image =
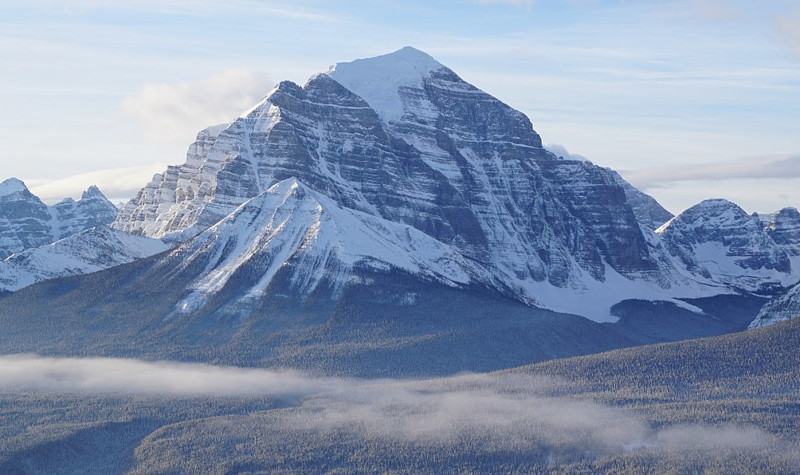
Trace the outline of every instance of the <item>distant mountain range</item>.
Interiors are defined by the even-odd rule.
[[[15,291],[37,282],[55,278],[86,274],[143,258],[165,250],[170,247],[160,241],[113,230],[107,226],[113,222],[118,213],[117,208],[109,202],[97,187],[93,186],[86,190],[79,201],[67,198],[52,206],[48,206],[30,192],[22,181],[13,178],[0,183],[0,258],[0,294]]]
[[[47,206],[37,197],[31,193],[22,181],[11,177],[0,184],[0,260],[14,253],[48,244],[91,227],[110,224],[117,216],[118,210],[100,191],[95,185],[85,191],[79,201],[67,198],[52,206]]]
[[[470,84],[425,53],[408,47],[387,55],[335,65],[301,85],[281,81],[264,99],[232,122],[201,130],[184,163],[157,175],[119,212],[93,187],[77,202],[67,200],[48,208],[14,178],[0,184],[0,289],[13,293],[0,300],[0,315],[9,330],[0,345],[8,351],[36,351],[38,342],[51,350],[91,351],[198,359],[205,353],[226,362],[238,357],[249,364],[284,363],[332,368],[318,358],[339,357],[336,367],[346,372],[340,345],[354,345],[352,355],[376,357],[365,373],[378,370],[379,354],[442,355],[456,347],[461,337],[479,346],[475,357],[430,371],[492,369],[539,360],[645,343],[745,330],[769,296],[796,301],[786,290],[800,279],[800,213],[789,207],[769,217],[752,216],[725,200],[707,200],[675,216],[613,172],[586,161],[560,157],[547,150],[526,116]],[[52,308],[61,333],[16,341],[9,335],[26,335],[42,308]],[[480,333],[498,335],[503,329],[513,332],[495,342],[477,340]],[[792,304],[779,304],[787,319],[794,312]],[[88,321],[97,334],[78,336]],[[102,335],[102,349],[93,344]]]

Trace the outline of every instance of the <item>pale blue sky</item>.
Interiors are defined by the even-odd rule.
[[[124,2],[112,0],[0,2],[0,178],[19,176],[47,201],[73,195],[94,182],[115,199],[127,198],[167,164],[183,163],[187,146],[201,127],[233,119],[279,80],[288,79],[303,84],[308,77],[335,62],[383,54],[409,44],[426,51],[467,80],[529,115],[545,143],[558,144],[603,166],[613,167],[675,212],[707,197],[728,197],[750,211],[772,211],[783,206],[800,206],[800,5],[794,0],[759,2],[730,0],[614,1],[593,0],[375,1],[249,1],[149,0]]]

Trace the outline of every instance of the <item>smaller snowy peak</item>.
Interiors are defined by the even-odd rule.
[[[51,223],[55,239],[60,239],[93,227],[103,225],[108,225],[116,219],[118,212],[116,206],[107,199],[97,186],[90,186],[82,195],[78,202],[70,198],[65,199],[50,208],[50,213],[53,219]]]
[[[768,235],[757,216],[749,215],[736,204],[724,199],[713,199],[704,201],[684,211],[656,230],[672,255],[679,258],[689,271],[698,273],[736,289],[759,292],[793,284],[795,279],[788,253]]]
[[[116,218],[118,212],[116,207],[106,199],[97,187],[90,187],[77,202],[71,198],[66,198],[54,205],[48,206],[26,188],[23,182],[17,179],[9,179],[0,184],[3,193],[0,193],[0,258],[5,258],[14,253],[52,243],[57,240],[95,226],[109,224]]]
[[[102,192],[96,185],[93,185],[83,192],[78,204],[83,203],[92,203],[92,206],[96,208],[96,212],[102,210],[103,212],[112,213],[112,212],[116,215],[116,207]]]
[[[397,121],[402,117],[404,110],[398,91],[403,87],[420,88],[424,78],[429,76],[431,72],[446,68],[429,55],[412,47],[408,46],[394,52],[380,56],[335,64],[325,73],[354,93],[360,96],[387,121]]]
[[[96,185],[93,185],[88,188],[82,194],[81,199],[93,198],[97,198],[101,197],[106,200],[105,196]]]
[[[699,234],[707,230],[712,233],[718,226],[735,227],[747,223],[758,223],[757,219],[747,214],[744,210],[734,203],[724,199],[707,199],[689,208],[662,225],[656,230],[656,234],[664,234],[679,227],[683,229],[695,229]]]
[[[28,190],[24,182],[16,178],[12,177],[0,183],[0,196],[7,196],[16,193],[26,191]]]

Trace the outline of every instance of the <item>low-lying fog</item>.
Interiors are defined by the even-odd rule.
[[[276,397],[295,407],[277,420],[286,425],[282,430],[310,431],[343,428],[362,433],[365,437],[438,444],[479,438],[483,447],[511,450],[548,446],[558,450],[587,451],[595,455],[624,453],[646,448],[661,447],[678,450],[764,449],[788,450],[776,437],[753,426],[713,425],[676,425],[654,430],[632,411],[569,397],[569,383],[565,381],[515,374],[466,375],[430,380],[367,380],[310,376],[297,371],[236,368],[194,364],[94,358],[48,358],[31,355],[0,356],[0,392],[27,392],[150,395],[169,398],[204,397]]]

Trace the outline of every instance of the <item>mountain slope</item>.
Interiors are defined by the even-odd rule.
[[[302,298],[311,294],[324,281],[336,295],[358,277],[353,272],[354,266],[373,267],[379,271],[398,270],[411,274],[424,281],[432,281],[455,287],[466,285],[477,278],[479,268],[448,246],[409,226],[395,223],[361,212],[340,207],[332,200],[311,190],[295,179],[287,179],[277,183],[264,193],[248,201],[227,217],[178,249],[172,256],[186,268],[200,261],[204,267],[197,281],[190,286],[191,293],[178,304],[179,312],[188,313],[200,309],[210,297],[219,292],[234,278],[236,291],[244,295],[237,305],[246,305],[246,300],[259,299],[282,267],[291,267],[291,291]],[[250,275],[249,285],[235,276]]]
[[[610,174],[614,177],[616,181],[623,189],[635,215],[638,222],[648,230],[653,232],[675,216],[664,208],[651,196],[639,190],[622,178],[622,176],[614,170],[608,169]]]
[[[787,291],[774,297],[768,302],[763,307],[757,316],[750,325],[750,329],[758,328],[778,323],[795,318],[800,316],[800,284],[796,284],[788,289]]]

